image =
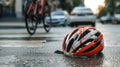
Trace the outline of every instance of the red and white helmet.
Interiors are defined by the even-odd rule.
[[[81,26],[83,27],[78,27],[74,29],[69,33],[67,34],[63,41],[62,46],[62,51],[63,51],[65,55],[72,56],[91,56],[96,54],[102,51],[104,47],[103,35],[102,35],[100,31],[96,30],[95,28],[90,26],[91,27],[85,26]]]

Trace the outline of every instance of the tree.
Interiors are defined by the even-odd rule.
[[[65,6],[66,0],[60,0],[60,5],[62,9],[65,9]]]
[[[73,7],[78,6],[83,3],[82,0],[72,0],[73,4]]]
[[[107,14],[107,10],[104,8],[103,8],[98,15],[97,18],[99,18]]]
[[[72,12],[70,11],[76,6],[80,6],[78,5],[83,4],[83,1],[85,0],[71,0],[73,4],[72,6],[69,1],[68,3],[66,0],[60,0],[60,6],[63,10],[67,10],[68,12]]]
[[[110,12],[111,15],[114,15],[115,7],[115,5],[116,1],[114,0],[107,0],[107,11]]]

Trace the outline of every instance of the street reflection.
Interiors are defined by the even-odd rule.
[[[65,61],[68,62],[67,66],[71,65],[69,66],[71,67],[97,67],[95,66],[102,67],[103,66],[104,56],[104,54],[102,53],[99,54],[91,57],[75,57],[73,58],[69,57],[65,57]]]

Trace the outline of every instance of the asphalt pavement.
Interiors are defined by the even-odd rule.
[[[24,22],[3,22],[5,23],[0,22],[0,67],[119,67],[120,65],[120,33],[119,28],[120,30],[120,24],[105,24],[97,23],[96,27],[99,31],[103,33],[105,46],[102,53],[99,55],[94,56],[90,57],[69,57],[65,56],[62,54],[55,54],[54,52],[57,50],[61,50],[61,47],[62,41],[66,34],[75,27],[53,27],[49,33],[46,33],[42,27],[38,28],[38,29],[35,35],[31,36],[28,34],[24,24]]]

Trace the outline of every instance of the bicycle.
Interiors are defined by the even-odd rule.
[[[51,28],[51,21],[52,23],[51,18],[50,12],[51,14],[51,9],[49,8],[51,8],[47,0],[26,0],[25,5],[25,23],[28,33],[31,35],[35,34],[38,24],[39,22],[39,25],[42,21],[43,25],[43,26],[46,32],[49,32]],[[48,22],[44,19],[48,19],[48,17],[50,22]]]

